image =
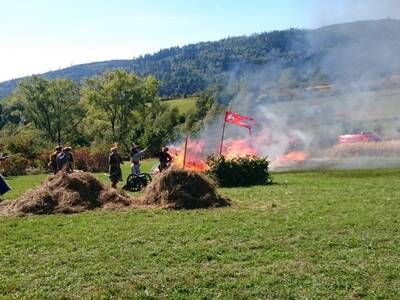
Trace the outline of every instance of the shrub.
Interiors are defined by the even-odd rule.
[[[27,170],[30,165],[29,160],[19,155],[15,155],[8,158],[0,163],[0,171],[5,174],[14,176],[21,175],[25,175],[27,174]]]
[[[101,148],[79,148],[73,151],[73,155],[74,153],[74,158],[75,168],[80,170],[92,172],[107,172],[108,168],[108,158],[109,152]]]
[[[209,156],[207,159],[208,168],[206,174],[213,178],[219,185],[224,187],[241,186],[245,186],[271,183],[271,181],[268,166],[269,166],[269,162],[266,157],[249,156],[227,159],[223,156]]]
[[[28,128],[16,129],[7,128],[1,132],[0,136],[2,151],[13,155],[17,154],[26,158],[30,160],[34,159],[43,152],[43,151],[47,146],[46,142],[41,138],[37,131]]]
[[[51,153],[53,153],[54,150],[45,150],[33,160],[32,166],[36,168],[38,168],[42,170],[49,170],[49,169],[48,165]]]

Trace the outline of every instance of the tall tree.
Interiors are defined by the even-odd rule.
[[[79,86],[71,80],[67,79],[47,80],[37,76],[32,77],[22,81],[18,86],[13,95],[14,100],[9,103],[16,106],[16,102],[21,110],[21,114],[25,122],[30,122],[48,138],[53,142],[61,143],[65,141],[65,137],[75,130],[77,124],[81,121],[84,116],[84,112],[79,103],[80,95]]]
[[[74,82],[67,79],[58,79],[50,82],[49,90],[50,98],[49,103],[53,112],[57,116],[54,120],[54,129],[58,143],[61,143],[63,134],[67,135],[65,131],[74,132],[78,125],[86,114],[79,102],[80,100],[80,87]]]
[[[158,81],[153,77],[141,78],[134,74],[130,74],[125,71],[119,70],[115,70],[99,76],[90,78],[85,81],[82,98],[89,108],[89,112],[90,116],[108,123],[108,127],[111,132],[111,137],[114,141],[125,144],[131,130],[130,126],[134,119],[134,111],[138,112],[144,111],[146,103],[151,103],[156,99],[158,90]]]

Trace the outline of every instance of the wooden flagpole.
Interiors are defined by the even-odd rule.
[[[188,139],[188,135],[186,135],[184,149],[183,164],[182,168],[185,169],[186,161],[187,149]]]
[[[223,146],[224,136],[226,124],[225,119],[226,113],[227,111],[225,111],[224,118],[223,126],[222,130],[221,143],[220,141],[219,155],[222,155]],[[229,104],[228,109],[228,111],[233,111],[232,110],[232,100]]]
[[[225,116],[224,114],[224,119],[222,133],[220,144],[219,153],[219,155],[222,155],[222,151],[223,145],[224,135],[226,124],[225,120]]]

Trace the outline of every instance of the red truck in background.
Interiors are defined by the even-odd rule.
[[[379,142],[383,140],[376,135],[372,133],[366,133],[362,132],[358,134],[350,134],[342,135],[338,137],[338,144],[345,144],[363,142]]]

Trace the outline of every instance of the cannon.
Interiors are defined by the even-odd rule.
[[[127,179],[126,183],[123,187],[123,189],[131,192],[135,192],[139,191],[150,183],[152,179],[149,173],[141,173],[139,176],[135,174],[130,174]]]

